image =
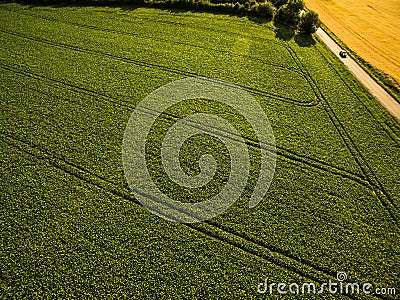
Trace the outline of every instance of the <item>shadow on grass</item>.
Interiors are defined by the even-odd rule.
[[[197,5],[189,5],[183,2],[182,3],[176,2],[175,3],[167,2],[162,3],[160,2],[147,3],[143,0],[7,0],[3,1],[0,1],[0,3],[16,3],[29,6],[29,8],[40,7],[45,7],[45,6],[54,8],[71,7],[102,7],[119,8],[125,11],[133,11],[141,7],[158,9],[160,10],[167,11],[173,14],[178,14],[188,12],[192,12],[217,15],[237,16],[237,17],[241,18],[245,17],[252,22],[260,25],[271,22],[272,18],[264,18],[246,13],[239,13],[231,8],[222,6],[202,6],[201,4]]]
[[[192,12],[217,15],[225,15],[230,16],[245,17],[252,22],[260,25],[271,22],[272,18],[264,18],[242,13],[239,14],[222,6],[204,7],[184,7],[185,3],[167,3],[149,4],[144,2],[144,0],[14,0],[6,1],[0,1],[0,3],[17,3],[30,6],[29,8],[48,6],[55,8],[70,7],[86,7],[90,6],[95,7],[106,7],[115,8],[117,7],[125,11],[133,11],[141,7],[147,7],[167,11],[173,14],[178,14],[188,12]],[[275,33],[275,37],[280,40],[287,42],[293,39],[299,47],[310,47],[316,44],[315,39],[310,35],[298,33],[291,27],[286,24],[274,21]]]
[[[239,13],[229,8],[221,6],[213,6],[206,8],[199,6],[188,7],[184,4],[156,3],[150,4],[145,4],[141,6],[137,6],[136,8],[140,7],[144,7],[157,9],[169,12],[173,14],[177,14],[189,12],[195,13],[202,14],[223,15],[232,17],[245,18],[254,23],[260,25],[268,23],[272,21],[272,18],[264,18],[244,13]],[[130,6],[121,6],[121,10],[130,10]]]
[[[294,29],[284,24],[278,22],[274,22],[275,30],[275,36],[276,38],[286,42],[292,40],[290,39],[294,38],[295,34],[296,33]]]
[[[61,0],[6,0],[4,1],[0,1],[0,4],[15,3],[28,6],[28,8],[41,7],[63,8],[68,7],[74,8],[75,7],[79,8],[82,7],[97,7],[124,8],[127,10],[134,10],[140,7],[145,6],[143,2],[139,1],[123,0],[114,1],[114,0],[68,0],[65,1]]]
[[[315,45],[316,44],[316,40],[314,39],[312,35],[303,33],[296,32],[293,28],[285,24],[279,23],[281,22],[274,22],[275,30],[275,37],[280,40],[287,42],[288,42],[293,39],[298,46],[303,47],[311,47]]]
[[[272,18],[262,18],[254,16],[250,16],[252,15],[248,16],[247,16],[249,20],[253,22],[253,23],[260,24],[260,25],[268,23],[272,21]]]
[[[310,47],[316,44],[316,41],[311,35],[307,34],[299,33],[295,35],[294,39],[297,45],[298,45],[301,47]]]

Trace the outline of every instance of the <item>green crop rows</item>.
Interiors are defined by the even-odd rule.
[[[31,7],[14,4],[0,4],[1,132],[0,298],[92,298],[185,299],[200,298],[242,299],[257,298],[257,284],[267,278],[272,282],[327,282],[335,279],[337,271],[346,271],[350,282],[369,282],[378,287],[396,287],[400,293],[400,155],[400,127],[321,44],[297,35],[288,41],[281,38],[271,23],[258,23],[245,18],[204,13],[176,12],[144,8]],[[275,135],[278,156],[274,180],[264,200],[253,209],[247,208],[258,168],[252,167],[248,184],[241,198],[223,214],[207,222],[190,225],[169,222],[152,214],[140,205],[128,188],[122,167],[121,148],[125,127],[134,108],[146,95],[169,82],[191,76],[203,76],[222,79],[237,84],[254,96],[268,117]],[[170,185],[159,167],[160,158],[157,150],[145,153],[152,164],[151,175],[171,197],[183,200],[189,193],[194,201],[209,198],[223,187],[229,173],[229,154],[219,141],[200,136],[186,143],[180,156],[182,167],[190,174],[198,174],[197,158],[206,153],[215,155],[220,171],[202,194]],[[164,131],[178,118],[197,112],[217,114],[231,120],[248,141],[256,140],[250,127],[222,104],[206,101],[194,101],[172,107],[159,126]],[[147,142],[149,149],[159,146],[163,133],[152,132]],[[251,160],[258,163],[258,143],[248,142]],[[349,298],[374,298],[374,295],[357,295]]]

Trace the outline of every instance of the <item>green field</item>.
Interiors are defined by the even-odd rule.
[[[357,82],[324,46],[308,37],[290,34],[289,29],[246,17],[142,8],[71,7],[29,6],[14,4],[0,4],[1,143],[0,266],[0,298],[67,298],[98,299],[102,298],[173,299],[247,299],[259,297],[256,286],[266,278],[271,282],[299,283],[308,282],[324,283],[335,279],[338,271],[347,272],[349,282],[370,283],[377,287],[395,287],[400,294],[400,127]],[[275,134],[277,153],[275,177],[267,194],[256,208],[248,209],[248,203],[256,173],[252,172],[242,197],[223,214],[209,221],[188,225],[167,221],[151,213],[140,205],[127,185],[122,164],[122,144],[125,127],[135,106],[152,91],[172,81],[192,76],[202,76],[226,80],[242,87],[258,101],[268,118]],[[182,148],[181,163],[189,174],[195,174],[199,165],[192,159],[203,153],[213,153],[223,170],[230,169],[226,151],[218,142],[208,143],[207,137],[201,137]],[[200,111],[226,116],[246,133],[248,128],[224,106],[205,100],[172,108],[161,127],[167,129],[172,119]],[[158,170],[157,165],[151,170],[167,193],[178,198],[188,191],[175,189]],[[200,198],[219,192],[227,178],[221,174]],[[314,298],[393,298],[393,296],[354,295],[350,297],[324,294]],[[149,147],[158,145],[159,137],[155,132],[148,141]],[[248,143],[250,157],[257,155],[257,147]],[[151,162],[158,162],[157,152],[147,154]]]

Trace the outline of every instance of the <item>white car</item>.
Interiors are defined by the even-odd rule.
[[[347,54],[346,50],[341,50],[339,53],[339,54],[342,58],[346,58],[348,54]]]

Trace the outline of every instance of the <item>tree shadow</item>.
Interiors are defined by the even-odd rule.
[[[312,35],[304,33],[298,32],[292,27],[286,24],[279,22],[274,21],[275,31],[275,37],[283,41],[287,42],[293,39],[294,39],[295,43],[301,47],[310,47],[316,44],[316,40],[314,39]]]
[[[7,3],[14,2],[19,4],[28,6],[28,9],[32,9],[36,7],[50,7],[54,8],[73,7],[79,8],[84,7],[100,7],[119,8],[124,11],[133,11],[141,7],[150,8],[167,11],[173,14],[179,14],[188,12],[192,12],[217,15],[225,15],[233,17],[234,16],[241,18],[246,18],[252,22],[261,25],[272,21],[272,18],[265,18],[247,13],[241,13],[236,11],[229,7],[224,7],[223,5],[208,7],[202,7],[201,4],[197,5],[193,5],[183,2],[182,3],[176,2],[161,2],[145,3],[144,0],[0,0],[0,3]]]
[[[250,15],[246,17],[249,18],[247,19],[254,23],[262,25],[263,24],[268,23],[272,21],[272,18],[264,18],[256,16],[252,16]]]
[[[246,18],[250,21],[256,24],[261,25],[271,22],[273,18],[265,18],[245,13],[240,13],[229,8],[230,7],[216,6],[203,8],[194,6],[184,6],[187,4],[180,4],[182,5],[177,4],[165,3],[155,3],[141,6],[142,7],[151,8],[169,12],[173,14],[180,14],[190,12],[194,13],[201,14],[223,15],[231,17]],[[126,7],[121,7],[122,11]],[[139,5],[134,8],[140,7]]]
[[[28,9],[32,9],[36,7],[42,7],[63,8],[68,7],[72,8],[95,7],[124,8],[126,10],[134,10],[142,6],[141,4],[138,4],[133,1],[127,0],[75,0],[64,1],[62,0],[17,0],[7,1],[7,0],[3,3],[10,3],[14,2],[23,5],[27,5]]]
[[[279,39],[284,41],[288,41],[295,37],[295,30],[289,26],[278,22],[274,22],[275,30],[275,37]]]
[[[235,14],[229,11],[225,11],[221,8],[212,10],[207,10],[199,8],[195,6],[191,7],[185,7],[185,4],[180,5],[167,3],[154,3],[150,5],[145,5],[141,7],[143,7],[157,9],[162,11],[166,11],[172,14],[181,14],[189,12],[201,14],[225,15],[228,16],[235,16]],[[242,17],[239,14],[238,17]]]
[[[316,44],[316,40],[309,34],[299,33],[295,35],[294,39],[297,45],[298,45],[301,47],[310,47]]]

